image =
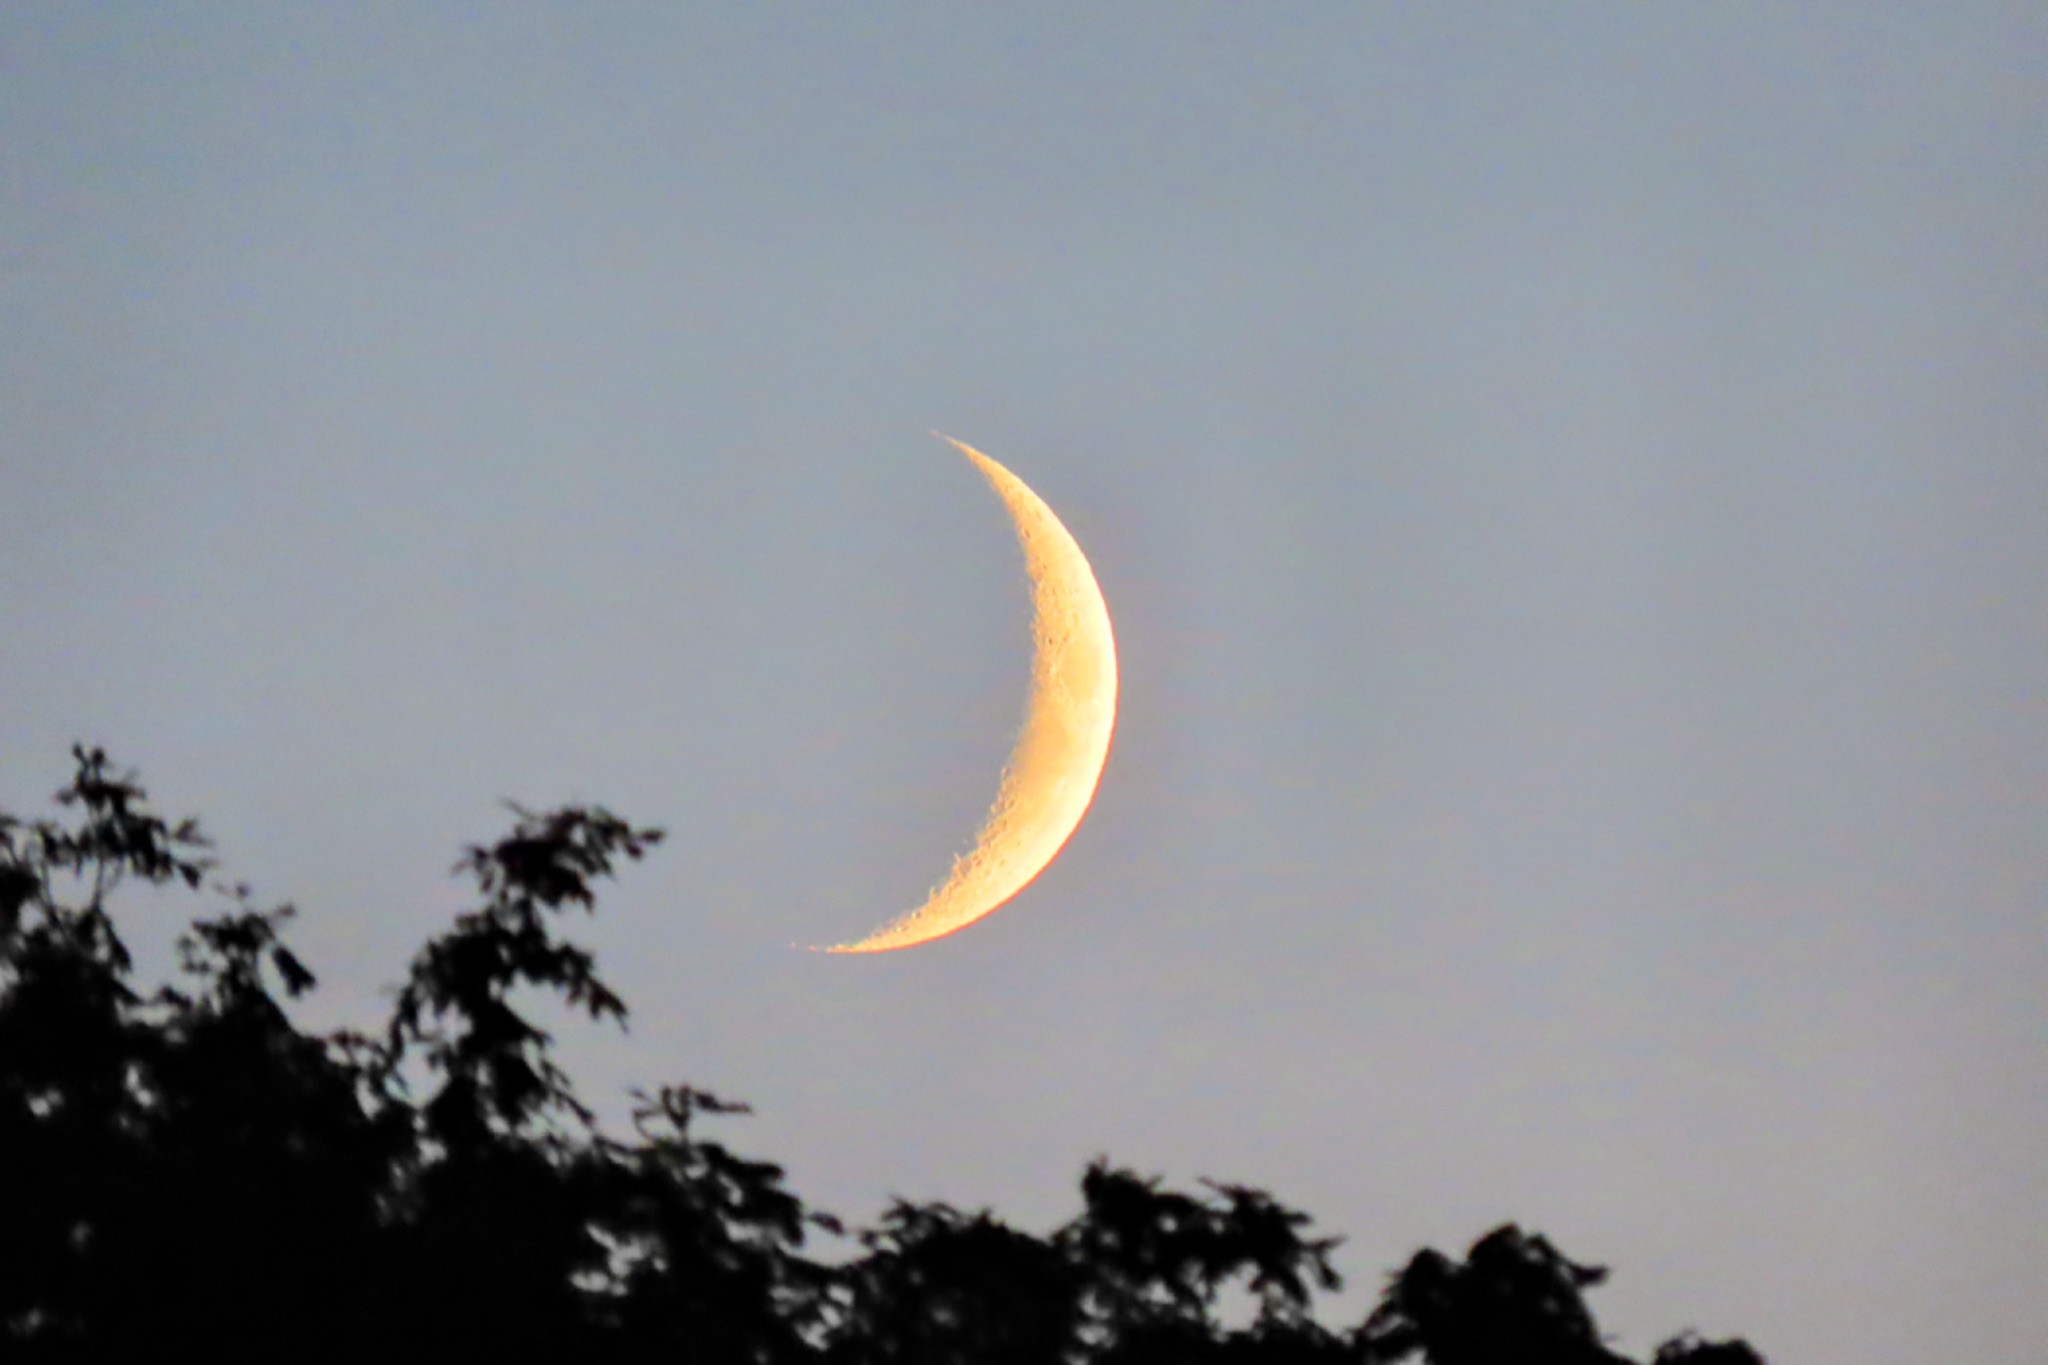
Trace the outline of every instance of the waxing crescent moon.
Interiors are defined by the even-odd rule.
[[[1081,548],[1049,507],[1023,482],[996,461],[963,443],[945,438],[979,468],[1009,512],[1021,543],[1034,602],[1032,681],[1022,730],[1001,780],[996,799],[970,850],[956,859],[950,874],[921,905],[861,940],[827,949],[837,953],[873,953],[915,946],[958,931],[1008,902],[1054,860],[1087,813],[1107,758],[1115,722],[1118,676],[1113,634],[1104,598]]]

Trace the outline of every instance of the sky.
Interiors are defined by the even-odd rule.
[[[1261,1185],[1343,1235],[1349,1320],[1407,1255],[1516,1220],[1616,1273],[1591,1303],[1631,1353],[1689,1325],[1803,1365],[2032,1364],[2048,1349],[2048,533],[2048,12],[2032,4],[1162,5],[49,5],[0,10],[0,807],[41,812],[82,739],[137,767],[166,812],[200,814],[233,873],[300,909],[293,938],[323,980],[309,1022],[373,1024],[414,948],[468,902],[449,865],[527,806],[594,800],[670,834],[574,928],[634,1008],[628,1033],[564,1023],[561,1047],[587,1094],[616,1118],[628,1087],[687,1081],[755,1105],[721,1132],[826,1210],[871,1219],[892,1196],[949,1200],[1043,1229],[1073,1214],[1086,1161]],[[935,429],[983,448],[1038,490],[1089,553],[1115,621],[1123,680],[1116,739],[1092,812],[1059,859],[1010,906],[939,944],[866,958],[816,955],[915,906],[972,839],[1017,731],[1029,676],[1029,593],[1002,505]],[[140,896],[131,931],[158,962],[174,921]]]

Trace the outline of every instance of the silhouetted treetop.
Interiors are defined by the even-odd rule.
[[[520,1131],[552,1112],[566,1112],[587,1124],[590,1115],[546,1052],[552,1039],[511,1005],[507,993],[523,984],[551,990],[595,1019],[625,1020],[627,1006],[599,976],[591,953],[552,934],[545,917],[571,905],[594,909],[593,880],[612,875],[618,857],[636,860],[663,837],[659,829],[637,829],[602,808],[571,807],[541,816],[513,807],[520,820],[510,835],[490,847],[471,846],[456,868],[472,875],[486,903],[457,917],[451,930],[429,941],[413,961],[387,1028],[388,1061],[393,1067],[413,1047],[423,1048],[427,1066],[441,1078],[441,1088],[423,1110],[430,1132],[441,1142],[466,1148]]]
[[[1433,1250],[1423,1250],[1392,1277],[1381,1302],[1366,1323],[1362,1334],[1372,1360],[1390,1362],[1418,1358],[1440,1365],[1487,1365],[1495,1361],[1526,1360],[1532,1365],[1614,1365],[1622,1359],[1605,1348],[1581,1292],[1604,1281],[1606,1270],[1571,1262],[1540,1235],[1530,1236],[1514,1225],[1504,1225],[1474,1243],[1462,1265]]]

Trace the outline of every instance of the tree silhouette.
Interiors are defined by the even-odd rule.
[[[1082,1177],[1083,1214],[1055,1236],[1084,1274],[1089,1322],[1103,1361],[1249,1359],[1334,1359],[1339,1342],[1310,1318],[1312,1292],[1342,1287],[1328,1257],[1337,1239],[1304,1237],[1309,1217],[1280,1205],[1264,1192],[1240,1186],[1209,1184],[1206,1198],[1159,1189],[1157,1183],[1097,1162]],[[1251,1328],[1231,1331],[1220,1313],[1222,1292],[1232,1284],[1241,1284],[1258,1303]]]
[[[1079,1348],[1081,1284],[1060,1246],[1008,1227],[985,1212],[969,1216],[943,1204],[917,1205],[899,1201],[884,1214],[880,1226],[859,1236],[866,1255],[846,1269],[846,1295],[830,1359],[867,1365],[910,1365],[967,1360],[1013,1365],[1065,1359]]]
[[[1544,1239],[1507,1224],[1475,1242],[1462,1265],[1433,1250],[1423,1250],[1392,1278],[1381,1303],[1366,1323],[1362,1334],[1373,1360],[1392,1362],[1419,1356],[1437,1365],[1486,1365],[1498,1361],[1526,1361],[1530,1365],[1620,1365],[1621,1358],[1605,1348],[1581,1292],[1605,1279],[1605,1269],[1574,1264]]]
[[[550,1056],[551,1037],[513,1002],[535,988],[598,1022],[627,1014],[589,952],[555,933],[562,914],[595,908],[595,884],[661,840],[598,806],[516,813],[512,831],[460,860],[480,899],[416,954],[381,1030],[312,1035],[297,1028],[286,1005],[317,983],[283,938],[292,907],[258,908],[247,887],[223,883],[197,824],[165,822],[102,751],[80,749],[57,818],[26,821],[0,812],[0,1359],[55,1362],[145,1359],[173,1344],[212,1360],[463,1361],[558,1354],[588,1362],[689,1361],[759,1365],[1395,1365],[1626,1365],[1601,1339],[1582,1294],[1605,1276],[1510,1224],[1484,1236],[1460,1263],[1427,1249],[1396,1273],[1367,1321],[1346,1332],[1317,1321],[1314,1296],[1339,1287],[1330,1239],[1262,1190],[1219,1183],[1184,1193],[1098,1159],[1082,1176],[1080,1214],[1044,1237],[938,1203],[895,1202],[873,1228],[848,1230],[784,1188],[782,1171],[699,1135],[700,1122],[746,1109],[680,1084],[640,1093],[630,1136],[606,1134]],[[179,940],[180,981],[143,992],[109,904],[127,881],[179,888],[213,902]],[[1659,1347],[1652,1365],[1763,1365],[1749,1345],[1684,1334]],[[803,1253],[811,1231],[849,1238],[852,1256],[830,1266]]]

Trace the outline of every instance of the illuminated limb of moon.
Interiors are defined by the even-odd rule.
[[[1083,818],[1091,802],[1108,755],[1116,714],[1118,675],[1111,624],[1100,588],[1080,547],[1048,506],[1025,484],[996,461],[957,441],[951,441],[986,477],[1011,514],[1021,543],[1034,601],[1032,681],[1023,728],[1004,773],[994,805],[969,851],[957,858],[948,877],[923,904],[861,940],[827,949],[837,953],[871,953],[916,946],[965,928],[1006,903],[1053,861]]]

